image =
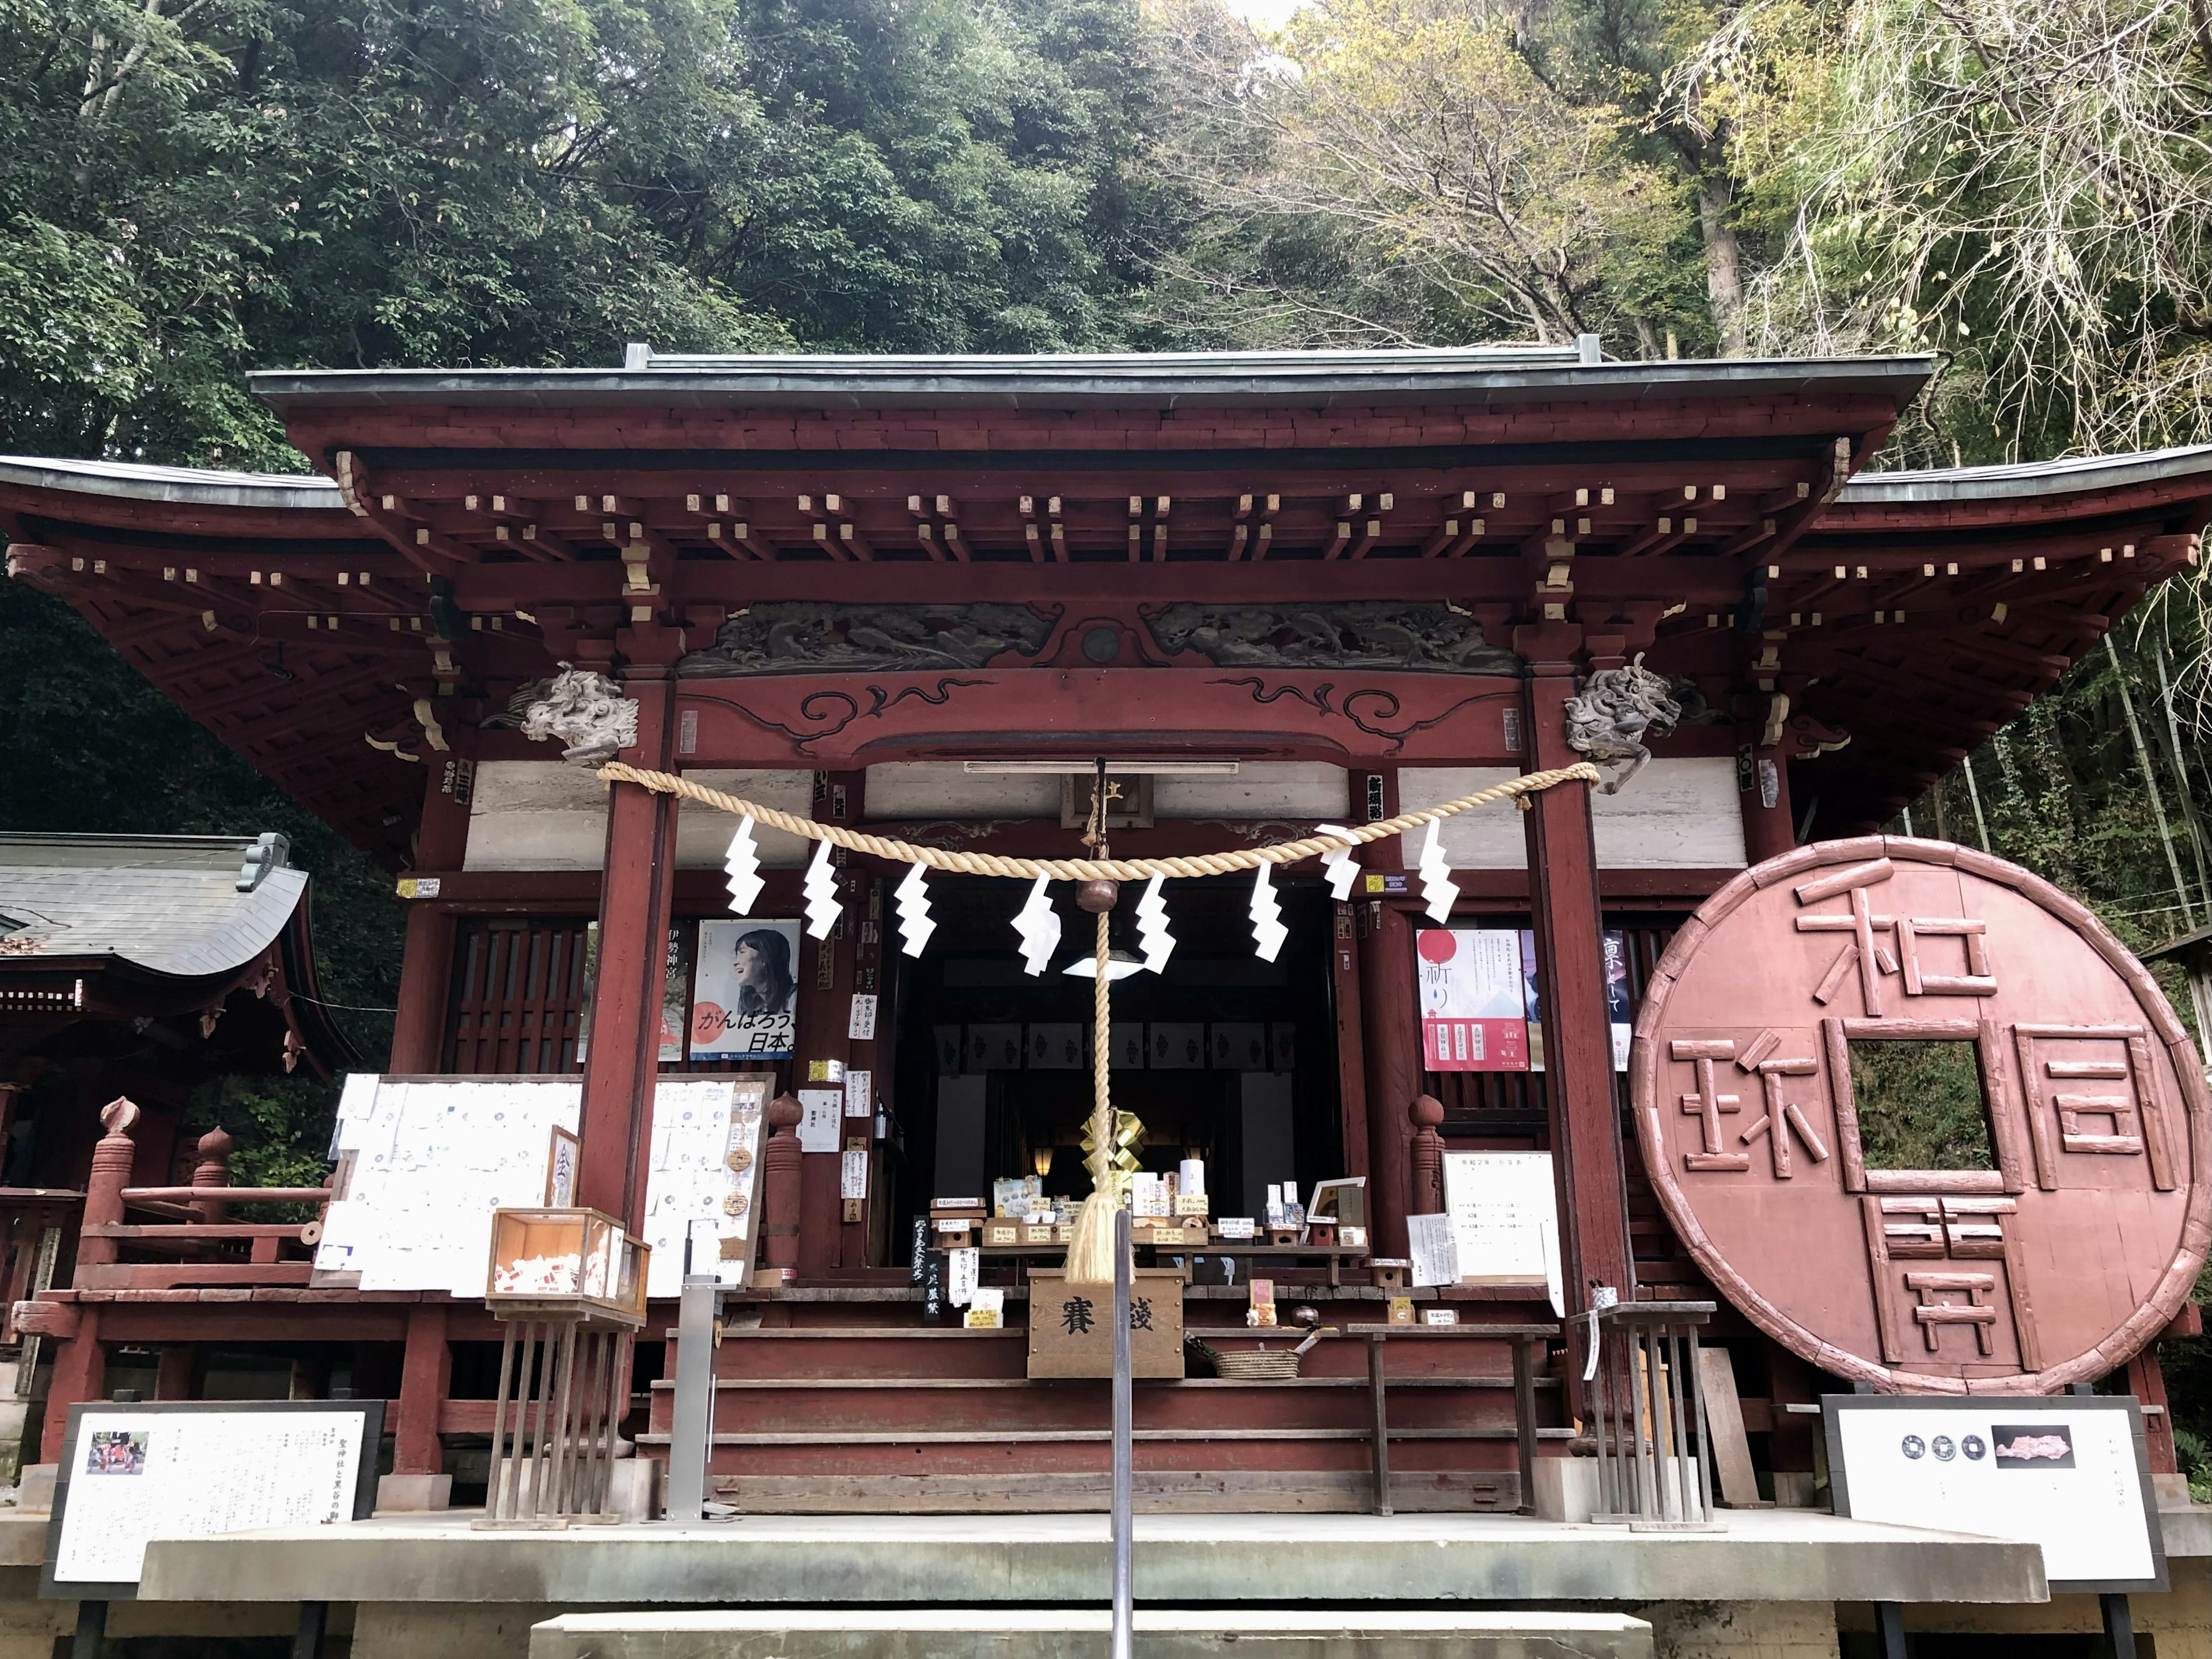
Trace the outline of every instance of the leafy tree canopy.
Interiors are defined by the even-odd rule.
[[[1113,343],[1116,301],[1139,273],[1129,247],[1137,204],[1122,167],[1147,99],[1137,13],[1121,0],[0,0],[0,448],[56,454],[112,453],[285,471],[300,465],[239,379],[247,367],[609,363],[629,338],[671,349],[1060,350]]]

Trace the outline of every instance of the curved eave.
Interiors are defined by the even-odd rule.
[[[2069,520],[2160,509],[2212,510],[2212,446],[2197,446],[2135,454],[2082,458],[2042,463],[1861,475],[1846,486],[1817,525],[1819,534],[1875,533],[1903,529],[1949,530],[2002,529],[2024,525],[2051,526]]]
[[[375,531],[346,510],[335,483],[319,476],[279,477],[112,463],[0,456],[0,510],[24,538],[33,538],[56,525],[109,533],[120,543],[157,539],[164,544],[221,549],[289,544],[289,550],[318,552],[326,546],[375,540]]]
[[[309,878],[301,871],[281,868],[270,872],[255,889],[215,909],[206,903],[207,890],[228,878],[217,872],[125,865],[70,864],[51,866],[50,888],[14,869],[0,901],[10,912],[27,911],[33,925],[16,937],[37,943],[49,937],[54,947],[0,956],[0,963],[33,972],[51,964],[57,972],[91,971],[111,965],[143,975],[147,982],[216,981],[239,973],[264,957],[305,905]],[[135,915],[161,912],[143,939],[134,940],[116,914],[126,910]]]
[[[317,475],[270,475],[117,462],[0,456],[0,483],[192,507],[234,507],[260,511],[345,512],[337,484]]]
[[[1881,394],[1901,406],[1921,389],[1935,366],[1929,357],[1582,363],[1565,357],[1515,362],[1491,350],[1170,356],[993,357],[807,356],[659,360],[649,368],[506,370],[267,370],[248,375],[250,389],[280,411],[324,406],[378,408],[400,405],[499,406],[550,411],[590,406],[735,409],[799,406],[824,410],[895,408],[1056,410],[1243,406],[1332,409],[1402,404],[1568,403]]]

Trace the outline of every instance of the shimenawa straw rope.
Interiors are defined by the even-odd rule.
[[[627,781],[754,819],[761,824],[869,855],[949,872],[1029,879],[1144,881],[1157,874],[1180,878],[1231,874],[1267,865],[1288,864],[1399,834],[1494,801],[1524,796],[1572,781],[1597,784],[1602,776],[1589,762],[1524,775],[1441,805],[1347,830],[1346,836],[1322,836],[1224,853],[1136,860],[1031,859],[931,848],[823,823],[706,787],[682,777],[614,762],[601,767],[597,775],[604,782]]]

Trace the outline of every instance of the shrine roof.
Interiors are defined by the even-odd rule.
[[[306,872],[281,866],[263,870],[248,863],[263,842],[254,837],[0,835],[0,962],[84,964],[106,958],[171,978],[205,978],[236,972],[267,951],[292,921],[309,886]]]
[[[2153,451],[1997,465],[1860,473],[1846,484],[1837,500],[1843,507],[1878,504],[2026,500],[2170,480],[2212,479],[2212,444]]]
[[[345,510],[341,495],[334,482],[318,474],[263,474],[112,461],[0,456],[0,483],[143,501],[168,502],[184,506],[275,510]]]
[[[0,456],[0,515],[12,574],[65,598],[156,685],[305,805],[390,867],[407,865],[427,771],[444,763],[423,716],[477,731],[461,752],[526,751],[501,724],[510,698],[632,618],[623,583],[636,570],[670,617],[702,635],[757,605],[1075,605],[1139,622],[1139,606],[1449,601],[1502,646],[1562,572],[1585,626],[1640,630],[1658,665],[1740,702],[1760,682],[1853,742],[1816,763],[1824,830],[1879,822],[2044,691],[2155,582],[2191,564],[2212,506],[2212,447],[2025,464],[1858,474],[1932,368],[1929,358],[1613,362],[1574,347],[1041,357],[693,357],[633,349],[621,369],[265,371],[252,379],[325,477]]]
[[[1321,407],[1723,396],[1875,393],[1903,401],[1917,392],[1935,368],[1932,357],[1607,361],[1592,343],[1581,347],[1484,346],[1356,351],[1006,356],[702,356],[660,354],[634,345],[623,368],[265,370],[247,376],[252,390],[281,411],[306,407],[437,404],[557,409],[599,404],[640,404],[660,407],[957,408],[1074,408],[1107,404],[1166,408],[1191,404]]]

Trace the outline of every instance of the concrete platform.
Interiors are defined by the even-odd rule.
[[[149,1547],[140,1593],[143,1601],[497,1604],[565,1607],[755,1604],[1103,1605],[1109,1598],[1108,1520],[1084,1515],[758,1516],[708,1524],[657,1523],[561,1532],[474,1532],[463,1516],[380,1518],[350,1524],[155,1542]],[[1731,1512],[1723,1533],[1662,1534],[1484,1515],[1139,1516],[1135,1536],[1136,1591],[1145,1604],[1416,1601],[2045,1601],[2048,1594],[2038,1546],[1836,1518],[1814,1510]]]
[[[529,1659],[1104,1659],[1110,1647],[1110,1619],[1106,1609],[1012,1609],[985,1607],[875,1611],[847,1609],[570,1614],[538,1624],[531,1632]],[[1137,1659],[1210,1659],[1227,1654],[1243,1659],[1651,1659],[1652,1627],[1642,1620],[1618,1614],[1534,1612],[1454,1612],[1299,1613],[1255,1608],[1226,1618],[1218,1612],[1141,1608],[1135,1615],[1133,1645]]]

